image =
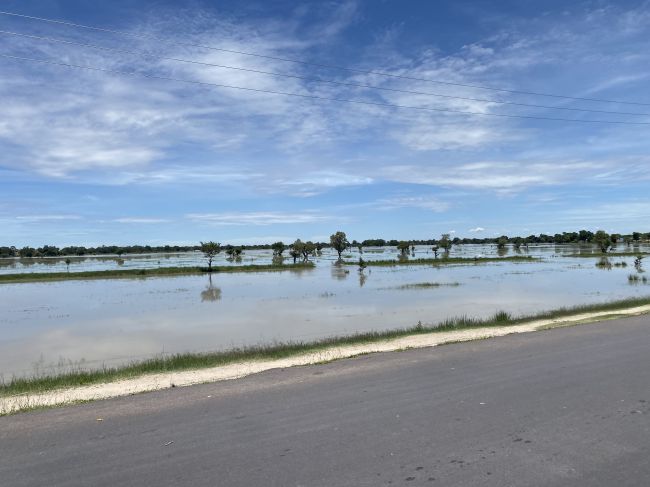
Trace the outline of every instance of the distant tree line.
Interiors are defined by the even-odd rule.
[[[409,240],[408,243],[412,245],[439,245],[442,243],[441,247],[447,246],[450,241],[453,245],[466,244],[488,244],[503,245],[507,244],[522,245],[542,243],[588,243],[597,244],[601,233],[584,230],[577,232],[569,232],[557,233],[553,235],[544,234],[534,235],[530,235],[526,237],[509,237],[505,235],[496,237],[478,238],[460,238],[456,237],[451,240],[448,234],[439,239],[415,240]],[[650,233],[634,232],[630,234],[623,234],[613,233],[608,235],[612,244],[623,243],[632,243],[650,240]],[[352,246],[362,245],[363,247],[384,246],[399,247],[404,241],[397,240],[373,239],[368,239],[358,243],[356,240],[352,242]]]
[[[650,232],[633,232],[629,234],[611,233],[604,239],[602,231],[595,232],[581,230],[577,232],[565,232],[552,235],[542,234],[523,237],[509,237],[505,235],[486,238],[451,238],[449,234],[445,234],[439,239],[415,240],[403,240],[367,239],[360,242],[356,240],[349,242],[344,232],[337,232],[331,236],[330,242],[304,242],[298,240],[292,244],[286,245],[281,242],[265,245],[225,246],[224,250],[231,257],[239,257],[246,249],[273,249],[275,256],[281,256],[287,247],[289,254],[296,261],[300,258],[305,261],[312,255],[327,247],[336,250],[339,255],[350,246],[362,251],[363,247],[397,247],[404,253],[413,245],[426,245],[436,247],[436,250],[448,251],[451,245],[468,244],[494,244],[501,247],[511,243],[517,247],[540,243],[589,243],[601,247],[645,241],[650,241]],[[192,251],[202,251],[202,245],[181,246],[177,245],[154,246],[144,245],[119,246],[113,245],[93,247],[75,246],[59,247],[52,245],[45,245],[39,248],[27,247],[0,246],[0,257],[18,257],[22,258],[109,255],[121,256],[131,254],[164,253],[172,253]]]

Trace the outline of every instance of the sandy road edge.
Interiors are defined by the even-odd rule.
[[[0,397],[0,415],[10,414],[23,410],[124,396],[168,388],[235,379],[273,369],[309,365],[357,356],[362,354],[393,351],[415,348],[431,347],[452,342],[460,342],[529,332],[574,324],[583,324],[596,322],[612,318],[627,317],[650,313],[650,304],[632,308],[591,313],[584,313],[553,319],[536,320],[520,324],[500,327],[487,327],[412,335],[375,342],[335,346],[315,352],[305,353],[282,359],[258,361],[250,361],[209,368],[162,373],[149,374],[134,378],[111,382],[62,389],[41,393]]]

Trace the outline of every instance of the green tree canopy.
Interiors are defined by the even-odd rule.
[[[336,233],[330,236],[330,243],[331,247],[335,249],[338,254],[338,258],[341,259],[342,252],[346,250],[350,245],[347,239],[345,232],[337,231]]]
[[[207,242],[200,242],[201,251],[208,261],[208,272],[212,272],[212,262],[214,258],[221,250],[221,244],[213,241]]]

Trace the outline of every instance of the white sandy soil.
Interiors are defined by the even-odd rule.
[[[650,313],[650,305],[621,310],[578,314],[555,319],[538,320],[518,325],[479,328],[412,335],[370,343],[336,346],[315,352],[301,354],[284,359],[251,361],[195,370],[149,374],[134,378],[105,383],[68,388],[41,393],[0,397],[0,415],[37,407],[53,406],[83,401],[98,400],[169,388],[173,385],[177,387],[203,383],[235,379],[272,369],[315,364],[321,362],[353,357],[362,354],[393,351],[415,348],[431,347],[451,342],[467,341],[500,336],[516,333],[525,333],[551,327],[599,321],[613,317],[631,316]]]

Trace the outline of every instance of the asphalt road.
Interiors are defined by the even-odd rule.
[[[372,355],[323,365],[272,371],[235,381],[175,389],[83,405],[0,418],[0,486],[28,486],[381,486],[385,485],[432,486],[650,486],[650,316],[594,324],[411,351]]]

